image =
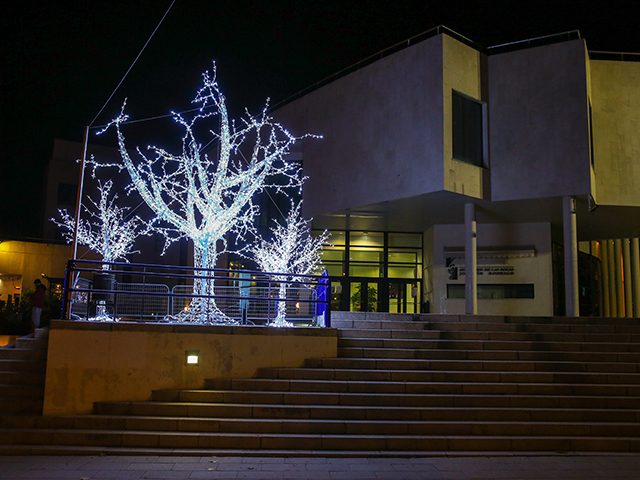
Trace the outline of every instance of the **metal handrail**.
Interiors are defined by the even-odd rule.
[[[65,277],[62,318],[70,319],[71,315],[72,295],[76,293],[87,293],[87,309],[95,294],[126,296],[130,295],[154,297],[164,296],[168,298],[211,298],[215,300],[226,300],[234,302],[258,301],[276,305],[280,302],[315,305],[326,304],[325,326],[330,326],[330,297],[320,299],[312,295],[308,298],[280,298],[269,295],[265,297],[251,297],[241,292],[237,295],[222,294],[218,293],[204,294],[194,292],[184,293],[176,293],[167,285],[167,292],[157,292],[141,290],[122,290],[108,286],[109,288],[86,287],[82,288],[72,284],[71,279],[82,273],[104,274],[111,275],[124,275],[185,280],[206,280],[214,282],[213,289],[224,287],[216,282],[236,282],[241,281],[258,283],[252,289],[266,289],[270,292],[278,290],[273,285],[287,284],[289,290],[293,287],[314,291],[319,287],[329,287],[327,277],[305,274],[295,275],[279,272],[271,272],[178,266],[172,265],[159,265],[136,263],[104,262],[93,260],[68,260]],[[240,272],[245,273],[246,277],[229,276]],[[148,285],[144,282],[128,285]],[[178,273],[181,271],[192,271],[193,273]],[[214,275],[195,274],[209,272]],[[266,321],[271,318],[269,313]],[[288,277],[284,281],[281,277]],[[315,318],[315,314],[309,318]]]

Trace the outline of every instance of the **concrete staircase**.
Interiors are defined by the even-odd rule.
[[[48,340],[48,329],[40,328],[33,333],[24,337],[18,337],[14,343],[0,348],[0,414],[42,415]]]
[[[535,452],[640,452],[640,320],[630,319],[502,317],[370,314],[336,313],[333,326],[340,328],[339,358],[309,359],[301,368],[263,368],[251,379],[208,379],[203,390],[156,390],[150,402],[96,402],[94,415],[56,417],[0,418],[0,454],[73,453],[267,455],[307,456],[382,455],[414,456],[440,454]]]

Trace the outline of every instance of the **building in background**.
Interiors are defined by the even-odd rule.
[[[325,250],[324,261],[332,281],[333,307],[340,310],[528,315],[565,315],[640,316],[640,260],[638,252],[640,220],[640,55],[591,53],[577,32],[485,49],[445,28],[438,28],[425,38],[414,39],[358,66],[275,110],[276,119],[292,131],[323,135],[323,140],[304,139],[299,150],[308,180],[303,191],[305,215],[314,217],[314,229],[330,229],[332,245]]]

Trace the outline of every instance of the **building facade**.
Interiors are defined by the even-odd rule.
[[[640,235],[640,67],[639,56],[609,57],[589,52],[585,41],[576,34],[485,49],[444,28],[431,36],[370,62],[276,109],[275,118],[293,132],[322,135],[323,139],[305,139],[296,154],[301,155],[307,182],[303,191],[305,215],[314,218],[314,229],[330,229],[332,246],[326,248],[323,259],[332,283],[334,309],[368,311],[503,314],[508,315],[585,315],[640,316],[640,261],[637,242]]]

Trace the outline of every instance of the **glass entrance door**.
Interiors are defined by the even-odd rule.
[[[419,287],[419,283],[414,281],[390,280],[389,283],[389,313],[418,313],[418,304],[420,296]]]
[[[350,281],[349,311],[374,312],[380,311],[380,307],[379,282],[373,281],[362,280],[360,281]]]

